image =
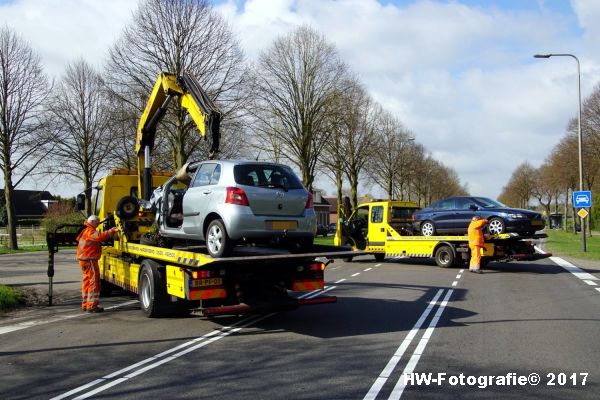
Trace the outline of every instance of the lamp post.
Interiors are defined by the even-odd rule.
[[[581,118],[581,94],[580,63],[578,59],[575,55],[569,54],[537,54],[533,56],[536,58],[546,58],[562,56],[563,57],[571,57],[576,60],[577,65],[578,87],[578,145],[579,167],[579,183],[580,191],[584,191],[583,182],[583,168],[582,145]],[[582,235],[582,248],[583,252],[586,252],[586,244],[585,227],[584,218],[580,218],[580,223]]]

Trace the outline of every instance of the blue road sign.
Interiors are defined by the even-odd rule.
[[[592,195],[591,191],[574,191],[573,194],[573,203],[576,208],[590,208],[592,205]]]

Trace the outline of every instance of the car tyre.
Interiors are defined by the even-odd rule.
[[[219,258],[228,256],[232,249],[232,240],[228,236],[226,229],[222,220],[220,219],[216,219],[211,221],[207,229],[205,237],[207,250],[209,255],[214,258]]]
[[[502,219],[496,217],[489,219],[488,232],[491,234],[502,234],[506,232],[506,228],[505,223]]]
[[[435,235],[435,227],[432,221],[425,221],[421,224],[421,228],[420,230],[422,235],[425,236],[431,236]]]
[[[455,261],[455,254],[452,248],[448,245],[444,245],[437,248],[435,252],[435,260],[437,265],[442,268],[447,268],[453,266]]]

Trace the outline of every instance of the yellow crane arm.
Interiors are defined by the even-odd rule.
[[[187,111],[199,130],[202,137],[211,139],[211,145],[209,158],[213,158],[219,150],[220,128],[221,114],[212,101],[193,76],[189,74],[178,76],[168,73],[162,72],[157,79],[139,123],[137,132],[135,149],[138,159],[138,190],[141,194],[143,199],[149,200],[152,189],[151,162],[151,154],[154,144],[157,126],[166,113],[169,104],[173,99],[177,99],[181,106]]]

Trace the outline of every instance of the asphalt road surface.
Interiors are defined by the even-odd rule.
[[[582,271],[547,259],[529,263],[491,263],[481,276],[458,269],[440,269],[432,263],[389,259],[379,263],[368,256],[350,263],[337,261],[326,269],[327,294],[338,296],[338,303],[304,307],[292,312],[245,317],[223,317],[210,320],[196,316],[155,319],[145,318],[134,296],[122,293],[103,299],[104,314],[85,314],[78,311],[78,300],[67,297],[49,313],[48,307],[0,319],[0,399],[73,399],[78,398],[117,399],[305,399],[550,398],[598,399],[599,395],[600,367],[600,266],[590,263]],[[67,257],[55,278],[58,285],[77,289],[78,271]],[[39,267],[45,269],[46,257],[39,253]],[[37,264],[32,258],[26,264],[31,268]]]

